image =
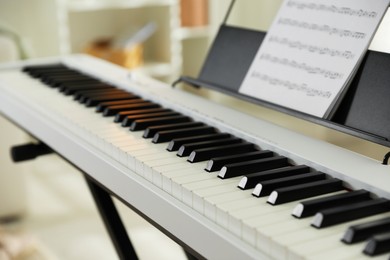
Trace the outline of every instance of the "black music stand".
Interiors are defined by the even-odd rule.
[[[219,30],[206,58],[198,78],[183,76],[174,82],[173,86],[181,82],[197,88],[203,87],[236,97],[240,99],[264,106],[293,116],[371,141],[386,146],[390,146],[390,104],[387,99],[390,95],[390,74],[388,70],[390,66],[390,54],[368,50],[347,91],[332,118],[328,119],[319,118],[262,100],[240,94],[238,90],[267,32],[246,29],[227,25],[227,20],[235,1],[233,0],[224,21]]]

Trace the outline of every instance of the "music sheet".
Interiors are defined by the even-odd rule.
[[[319,117],[329,117],[340,96],[354,74],[389,4],[390,0],[285,0],[255,57],[239,90],[240,93]]]

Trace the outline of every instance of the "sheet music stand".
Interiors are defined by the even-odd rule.
[[[388,70],[390,66],[390,54],[368,50],[360,66],[339,106],[331,119],[323,119],[262,100],[240,94],[238,90],[251,64],[253,59],[265,36],[266,32],[231,26],[226,24],[226,22],[235,2],[233,0],[224,21],[220,27],[215,39],[206,58],[198,78],[182,76],[172,85],[182,82],[198,88],[202,87],[214,90],[297,117],[318,124],[379,144],[390,147],[390,104],[389,100],[390,94],[390,74]]]

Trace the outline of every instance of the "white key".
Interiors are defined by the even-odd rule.
[[[194,190],[197,190],[212,187],[216,187],[216,186],[225,184],[229,183],[233,183],[236,181],[231,179],[223,180],[219,178],[208,178],[208,179],[187,183],[182,184],[182,200],[188,205],[192,205],[193,198],[192,194]]]
[[[386,213],[380,214],[374,216],[353,221],[334,226],[329,227],[322,229],[316,229],[311,226],[309,232],[313,233],[315,230],[319,235],[328,232],[332,235],[326,236],[321,236],[314,240],[308,240],[298,244],[290,243],[286,242],[288,237],[288,235],[284,238],[277,244],[281,244],[283,242],[284,246],[288,248],[289,255],[288,259],[298,259],[304,256],[307,257],[317,255],[321,253],[324,253],[331,249],[342,248],[348,248],[348,245],[343,244],[340,240],[345,232],[349,226],[367,222],[386,217],[390,217],[390,213]],[[294,236],[300,236],[304,237],[306,233],[297,232]],[[343,254],[348,254],[348,252],[343,252]],[[350,252],[353,254],[353,251]]]
[[[175,170],[180,170],[189,168],[193,168],[195,166],[192,164],[190,164],[186,162],[182,162],[179,164],[175,164],[160,166],[154,167],[152,170],[153,179],[153,183],[157,186],[161,188],[163,187],[163,178],[162,176],[166,173]]]

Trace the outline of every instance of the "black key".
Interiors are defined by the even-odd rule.
[[[338,194],[333,196],[304,201],[299,203],[294,209],[292,215],[298,218],[302,218],[315,215],[318,211],[329,208],[345,205],[361,201],[370,200],[371,198],[369,192],[364,190],[357,190],[342,194]]]
[[[135,110],[119,112],[115,117],[114,122],[119,123],[123,121],[127,116],[139,115],[153,113],[168,112],[172,112],[172,110],[163,108],[151,108],[153,109],[149,109]]]
[[[135,131],[144,130],[148,127],[152,126],[168,124],[172,124],[190,122],[192,121],[192,119],[186,116],[180,115],[175,115],[173,116],[168,116],[155,118],[145,119],[138,119],[133,122],[130,127],[130,131]]]
[[[118,112],[123,111],[133,110],[137,109],[154,108],[161,107],[158,104],[149,102],[141,102],[143,103],[129,104],[125,105],[109,106],[103,111],[103,115],[106,116],[113,116],[117,114]]]
[[[318,228],[322,228],[342,223],[353,220],[370,216],[377,214],[386,212],[390,211],[390,202],[386,199],[380,198],[351,204],[323,210],[317,213],[316,214],[312,222],[312,226]]]
[[[204,126],[204,123],[200,122],[190,122],[186,123],[172,124],[156,126],[148,127],[145,131],[143,135],[144,138],[151,138],[155,136],[158,132],[163,131],[176,130],[186,128],[198,127],[199,126]]]
[[[61,92],[65,94],[66,94],[70,91],[76,90],[75,91],[86,89],[99,88],[108,88],[106,87],[115,88],[111,86],[106,84],[99,81],[95,81],[93,82],[70,82],[61,84],[57,89]]]
[[[76,100],[80,102],[80,103],[84,103],[90,98],[98,97],[103,96],[119,94],[124,94],[124,93],[128,94],[132,94],[122,90],[114,88],[110,88],[108,89],[102,88],[104,89],[94,89],[88,90],[90,89],[78,91],[74,94],[74,100]]]
[[[65,95],[74,95],[74,99],[77,100],[80,98],[80,94],[77,93],[80,93],[96,91],[108,91],[116,88],[109,85],[102,83],[97,83],[95,84],[91,84],[71,85],[65,85],[58,89],[61,92]]]
[[[43,83],[48,84],[51,78],[52,79],[56,77],[78,76],[85,76],[80,73],[75,71],[69,70],[54,70],[56,71],[42,72],[44,71],[40,72],[34,74],[34,78],[36,78],[42,81]]]
[[[149,113],[145,113],[133,115],[129,115],[124,118],[121,125],[124,127],[126,127],[131,126],[134,121],[142,119],[150,119],[162,117],[172,116],[176,116],[180,115],[179,113],[172,111],[167,111],[165,112]]]
[[[363,251],[363,253],[370,256],[374,256],[390,252],[390,232],[388,233],[383,234],[379,235],[376,235],[370,239],[366,245],[366,246]]]
[[[69,70],[68,68],[61,64],[55,64],[51,65],[41,65],[31,66],[27,66],[22,69],[22,71],[29,74],[33,74],[37,73],[55,71],[65,71]]]
[[[269,170],[261,172],[252,173],[245,176],[241,179],[239,184],[238,187],[243,190],[245,190],[253,188],[260,182],[274,179],[287,177],[311,172],[310,171],[310,167],[303,165],[300,165],[296,166],[289,166],[281,168]],[[258,196],[257,191],[254,190],[252,194],[255,196]],[[274,156],[272,155],[270,156],[266,156],[269,157]],[[269,150],[268,153],[270,153]]]
[[[54,88],[60,88],[66,85],[72,85],[89,84],[96,84],[100,83],[100,81],[93,79],[73,79],[71,80],[66,80],[54,82],[52,82],[49,84],[48,85]]]
[[[149,102],[136,96],[134,97],[136,98],[129,100],[127,100],[111,101],[99,103],[96,107],[96,112],[104,112],[105,110],[106,109],[111,106],[125,105],[130,104],[140,103]],[[125,111],[134,111],[134,109],[129,109]]]
[[[273,205],[276,205],[294,201],[321,195],[333,192],[344,190],[344,188],[341,180],[335,178],[333,179],[323,180],[310,183],[303,184],[282,188],[277,189],[273,191],[269,197],[267,202]]]
[[[362,224],[360,224],[349,227],[343,236],[342,241],[347,244],[352,244],[364,241],[371,237],[371,236],[387,232],[390,232],[390,217],[382,219],[381,219]]]
[[[85,105],[88,107],[96,106],[98,104],[104,102],[114,101],[125,100],[134,99],[134,95],[132,94],[127,93],[123,93],[121,94],[117,94],[102,96],[94,97],[90,98],[85,101]]]
[[[68,69],[65,69],[65,66],[64,68],[48,69],[50,68],[42,69],[35,70],[37,69],[35,69],[27,72],[29,75],[35,78],[39,78],[44,77],[47,75],[66,75],[78,73],[77,71]]]
[[[256,168],[256,172],[260,172],[277,168],[285,167],[289,165],[288,159],[286,157],[282,156],[276,156],[274,157],[266,158],[249,161],[253,163],[251,163],[251,167],[255,167]],[[222,167],[218,175],[219,178],[223,179],[235,177],[243,175],[242,171],[240,171],[240,168],[236,168],[238,167],[233,168],[228,165],[223,167]],[[239,163],[238,163],[234,165],[241,164]]]
[[[98,81],[88,76],[83,75],[78,73],[71,73],[73,74],[59,75],[45,75],[41,77],[41,81],[49,85],[55,85],[58,83],[73,81],[78,81],[91,80]]]
[[[242,139],[238,138],[225,138],[227,139],[212,140],[200,142],[191,143],[182,145],[179,149],[177,153],[178,156],[181,157],[187,156],[193,151],[197,149],[199,149],[218,146],[231,144],[242,143]]]
[[[262,171],[261,168],[264,161],[264,157],[259,159],[253,160],[243,162],[228,164],[222,167],[219,174],[222,177],[226,175],[227,176],[236,176],[245,175],[250,173],[254,173]],[[286,166],[289,166],[288,159],[285,157],[281,156],[277,156],[278,159],[283,158],[283,163],[281,163],[279,168]],[[267,169],[262,169],[265,170]]]
[[[268,150],[263,150],[265,151],[256,151],[242,154],[226,156],[222,157],[218,157],[210,159],[207,163],[205,170],[209,172],[217,171],[221,169],[224,166],[228,164],[242,162],[270,157],[274,155],[274,153]]]
[[[209,148],[205,148],[196,150],[191,153],[187,161],[193,163],[202,161],[209,160],[214,157],[217,157],[230,155],[249,152],[251,151],[255,151],[256,149],[254,145],[250,143],[239,143],[241,144],[226,145],[217,147]]]
[[[287,187],[296,185],[300,184],[309,183],[316,181],[323,180],[326,178],[326,174],[319,172],[314,172],[312,173],[298,174],[298,175],[281,178],[261,182],[257,184],[255,189],[252,194],[256,194],[256,197],[262,197],[270,195],[273,190],[280,188]]]
[[[203,126],[201,126],[193,127],[185,129],[171,130],[161,131],[155,134],[152,141],[154,143],[158,143],[169,142],[174,139],[188,137],[199,136],[203,135],[216,133],[217,131],[214,127],[201,125]]]
[[[167,150],[170,151],[177,151],[182,145],[190,143],[199,142],[205,141],[222,139],[226,138],[231,137],[231,135],[226,133],[214,133],[216,134],[212,134],[197,136],[193,136],[173,139],[168,145]]]
[[[95,89],[93,88],[89,89],[89,87],[85,88],[77,89],[73,94],[73,99],[75,100],[79,100],[80,98],[92,95],[98,94],[109,93],[117,91],[123,92],[123,90],[112,87],[108,85],[105,85],[109,88],[105,88],[99,89],[100,88]],[[92,86],[94,85],[89,85]]]
[[[76,75],[76,76],[71,75],[69,76],[60,77],[52,78],[44,78],[47,79],[43,82],[46,84],[52,87],[57,88],[61,87],[67,84],[71,85],[74,84],[78,84],[85,83],[83,84],[90,83],[101,83],[98,80],[88,77]]]

